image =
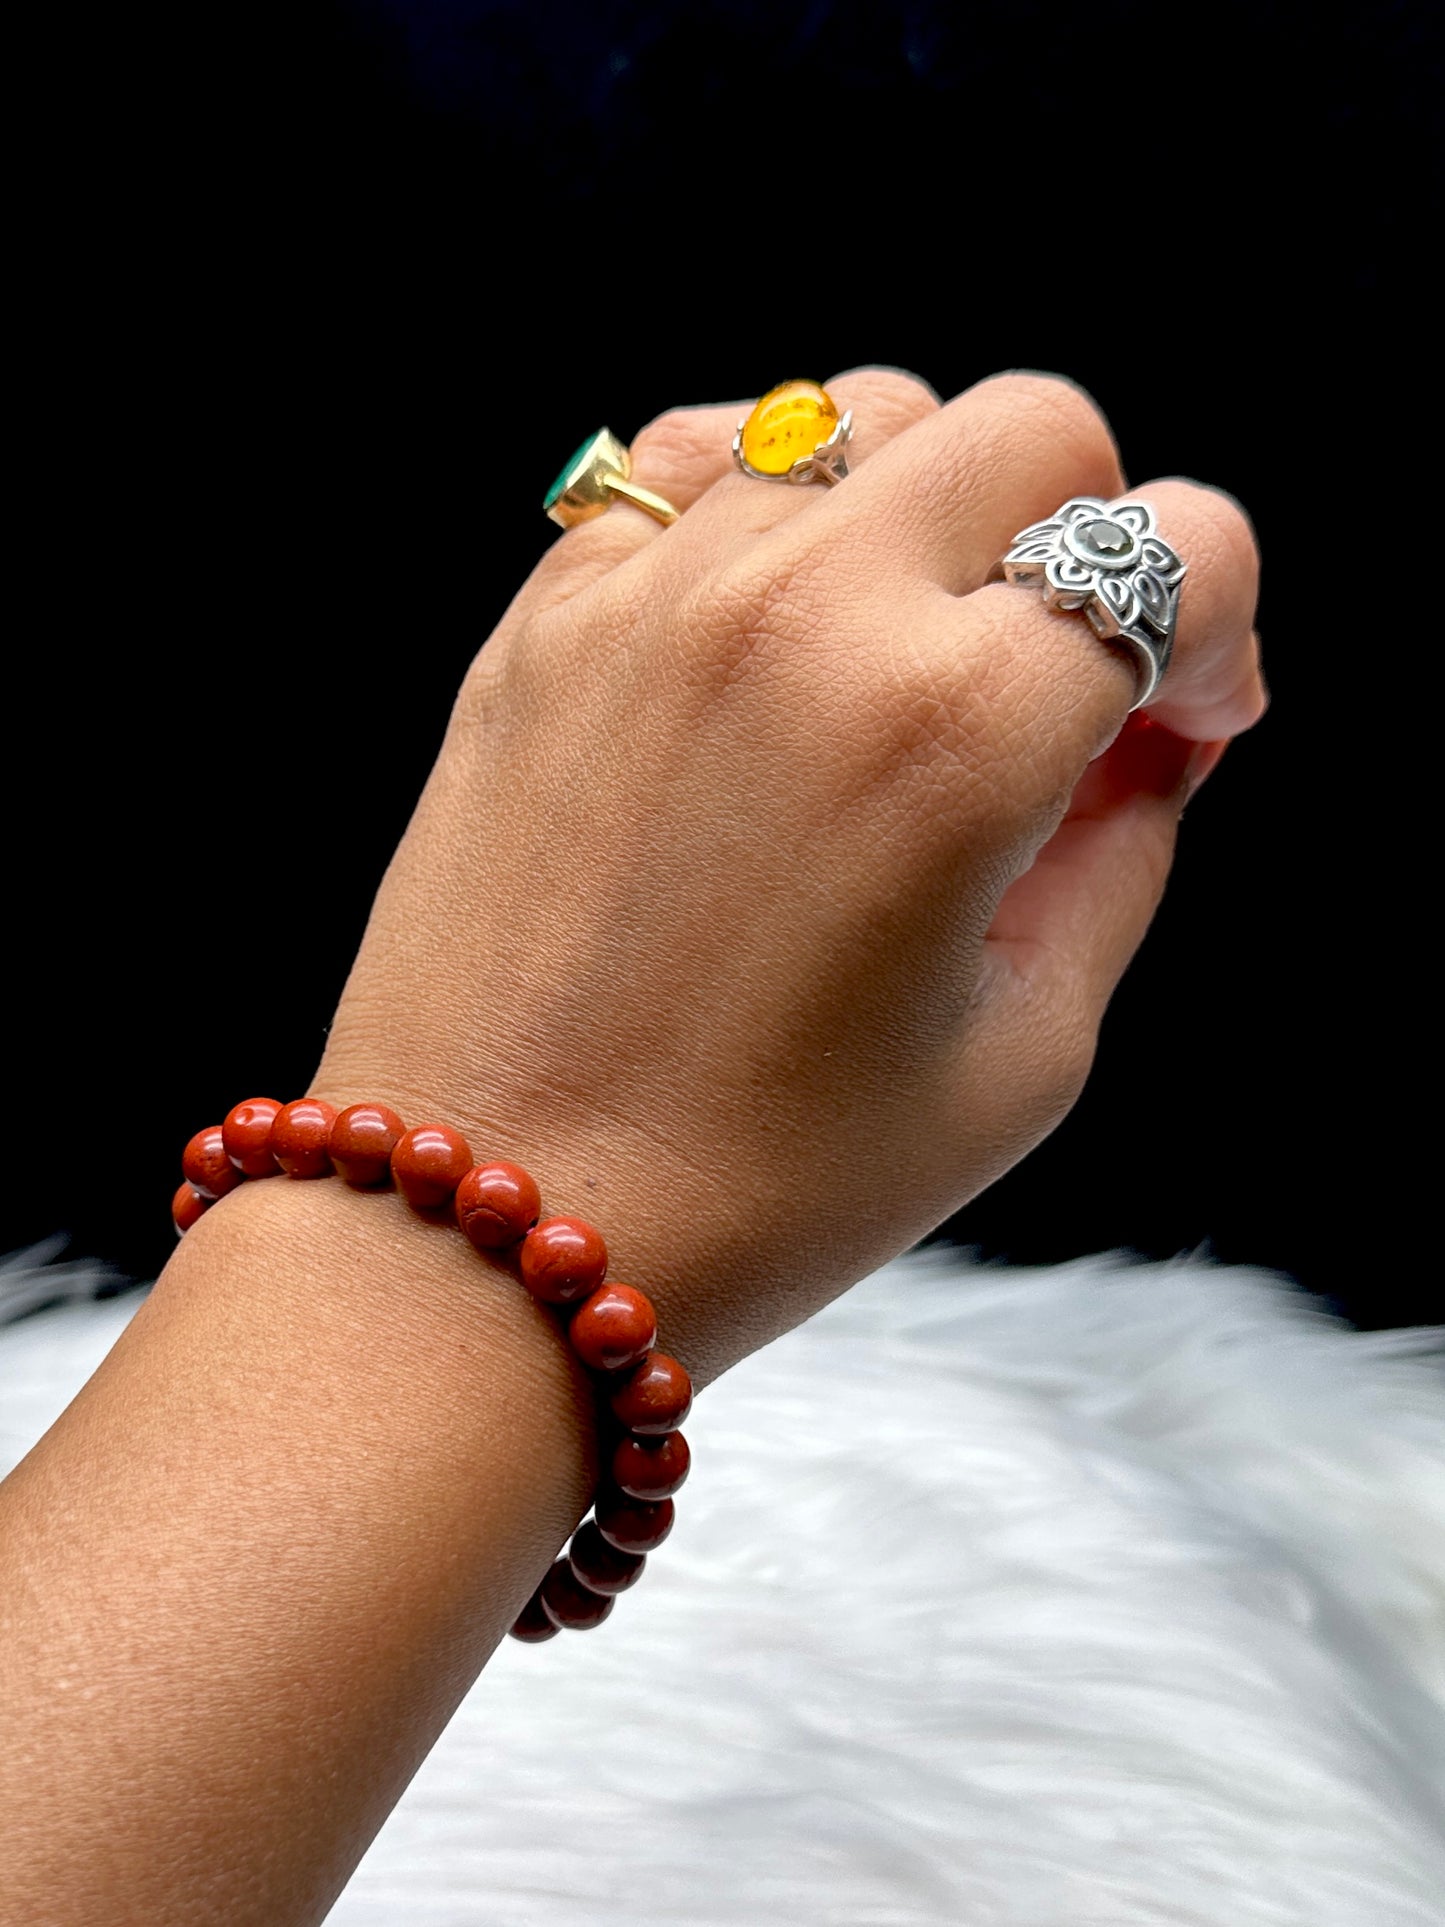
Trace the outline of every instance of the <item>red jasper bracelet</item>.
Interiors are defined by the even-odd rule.
[[[673,1496],[687,1477],[691,1455],[679,1428],[692,1406],[689,1374],[677,1360],[655,1349],[656,1315],[646,1295],[627,1284],[605,1283],[606,1244],[593,1226],[572,1216],[541,1217],[540,1191],[528,1172],[504,1160],[475,1166],[465,1138],[447,1125],[408,1128],[382,1104],[356,1104],[341,1112],[315,1097],[285,1104],[257,1097],[233,1107],[222,1125],[202,1129],[187,1143],[182,1160],[184,1179],[171,1204],[177,1232],[182,1236],[217,1201],[246,1180],[279,1175],[310,1179],[335,1173],[357,1188],[394,1184],[416,1209],[450,1210],[473,1247],[496,1255],[515,1248],[517,1273],[534,1298],[571,1316],[567,1334],[574,1353],[600,1378],[620,1434],[611,1445],[610,1476],[595,1499],[592,1518],[583,1523],[510,1629],[518,1640],[541,1643],[561,1629],[594,1627],[611,1613],[615,1597],[640,1578],[648,1554],[664,1541],[674,1522]]]

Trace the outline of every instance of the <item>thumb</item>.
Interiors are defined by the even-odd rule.
[[[1097,1032],[1109,999],[1151,922],[1171,870],[1179,816],[1188,798],[1218,761],[1225,745],[1191,743],[1139,712],[1129,718],[1111,748],[1085,771],[1062,822],[1026,872],[1005,891],[984,946],[991,995],[982,1002],[993,1037],[990,1056],[1000,1050],[1076,1095],[1092,1059]]]

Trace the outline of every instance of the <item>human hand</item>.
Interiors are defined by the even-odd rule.
[[[1062,380],[1011,374],[982,384],[943,407],[910,376],[864,369],[829,385],[855,418],[851,476],[836,489],[772,487],[734,472],[728,452],[737,406],[666,415],[633,442],[634,475],[686,511],[670,530],[623,505],[564,536],[534,572],[466,677],[438,763],[381,890],[313,1088],[335,1104],[380,1098],[412,1122],[456,1123],[478,1157],[511,1157],[538,1174],[546,1208],[592,1218],[608,1237],[613,1270],[656,1301],[667,1343],[703,1382],[923,1235],[1016,1161],[1065,1114],[1087,1075],[1103,1010],[1159,899],[1189,781],[1265,707],[1252,628],[1258,565],[1248,523],[1228,497],[1179,481],[1135,489],[1188,564],[1172,665],[1149,720],[1124,721],[1136,686],[1129,661],[1031,591],[986,581],[1014,533],[1080,493],[1116,498],[1125,487],[1108,429],[1087,397]]]

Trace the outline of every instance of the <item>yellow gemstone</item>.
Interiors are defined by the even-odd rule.
[[[797,461],[810,456],[835,431],[839,417],[835,404],[819,384],[795,379],[777,386],[760,399],[744,422],[741,433],[741,453],[750,468],[769,476],[785,476]]]

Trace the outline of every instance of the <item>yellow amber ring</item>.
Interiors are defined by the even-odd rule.
[[[616,498],[624,499],[665,525],[678,520],[679,511],[663,497],[631,481],[631,456],[628,446],[604,427],[587,439],[566,464],[544,497],[544,513],[565,529],[604,513]]]
[[[782,384],[764,395],[739,425],[732,446],[734,461],[743,473],[765,480],[805,483],[817,480],[832,485],[845,478],[848,472],[846,450],[852,431],[851,410],[840,417],[835,402],[819,384],[796,379]]]

